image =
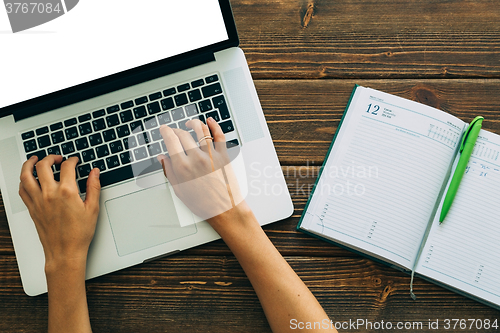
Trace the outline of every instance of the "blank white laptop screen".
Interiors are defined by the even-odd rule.
[[[0,108],[97,79],[228,39],[227,33],[218,0],[148,0],[134,1],[112,0],[80,0],[72,10],[52,21],[22,32],[12,33],[6,9],[0,8],[0,41],[1,49],[0,74]]]

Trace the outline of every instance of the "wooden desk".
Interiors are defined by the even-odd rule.
[[[374,322],[423,322],[439,319],[441,332],[444,319],[500,319],[500,312],[419,279],[414,282],[418,301],[411,300],[408,290],[409,276],[298,232],[295,229],[316,175],[313,171],[322,163],[354,84],[368,86],[434,106],[470,122],[476,114],[485,116],[484,128],[500,134],[500,4],[495,0],[459,1],[409,0],[405,1],[317,0],[232,0],[233,7],[243,49],[246,54],[295,206],[295,212],[291,218],[265,227],[267,234],[316,296],[334,321],[365,319]],[[141,265],[88,281],[87,290],[93,332],[265,332],[270,330],[255,293],[239,265],[223,242],[217,241],[165,259]],[[46,330],[47,325],[47,295],[31,298],[23,293],[3,205],[0,200],[0,332],[30,332]],[[446,331],[464,332],[458,328]]]

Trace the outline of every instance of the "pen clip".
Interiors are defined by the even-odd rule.
[[[460,153],[462,152],[464,148],[468,137],[472,129],[476,123],[480,120],[482,121],[485,118],[481,116],[477,116],[469,125],[462,139],[460,147]]]

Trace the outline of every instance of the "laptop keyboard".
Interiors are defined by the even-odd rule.
[[[173,128],[180,128],[190,132],[196,142],[196,134],[185,125],[188,120],[197,118],[205,123],[207,118],[211,117],[218,122],[225,134],[229,134],[235,130],[221,84],[217,73],[209,76],[185,83],[130,100],[123,101],[110,106],[25,132],[21,134],[27,159],[34,155],[38,156],[39,160],[50,154],[62,155],[65,159],[75,156],[79,157],[80,161],[77,167],[77,182],[81,193],[85,193],[87,177],[93,168],[100,168],[100,179],[102,188],[134,177],[134,170],[142,170],[141,175],[160,170],[162,165],[156,159],[156,155],[168,153],[158,127],[165,124]],[[54,178],[59,181],[60,177],[60,165],[53,166]],[[227,141],[228,146],[240,145],[237,139]],[[37,177],[35,170],[33,175]]]

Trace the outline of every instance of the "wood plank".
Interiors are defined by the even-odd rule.
[[[483,80],[257,80],[256,86],[281,165],[321,165],[329,147],[355,84],[373,88],[429,105],[450,113],[466,121],[470,121],[477,115],[483,115],[486,119],[483,124],[484,129],[500,134],[500,93],[500,80],[494,79]]]
[[[252,287],[238,263],[233,256],[199,257],[178,255],[110,274],[87,282],[87,292],[91,321],[95,332],[156,332],[161,331],[184,332],[270,332],[268,324]],[[416,279],[415,292],[419,297],[416,302],[410,299],[408,290],[409,276],[401,272],[365,259],[340,257],[330,258],[286,257],[288,262],[305,282],[334,321],[347,321],[361,318],[373,321],[421,321],[426,325],[429,319],[439,319],[441,323],[445,318],[469,318],[474,313],[474,318],[491,319],[498,318],[499,312],[420,279]],[[0,287],[0,311],[3,319],[0,323],[0,331],[42,331],[46,327],[47,305],[47,296],[29,297],[24,295],[18,279],[15,259],[11,256],[2,256],[0,262],[3,272]],[[449,332],[464,331],[456,329]],[[346,330],[356,332],[361,330]]]
[[[500,7],[495,0],[461,1],[429,1],[425,0],[375,1],[348,0],[342,1],[300,0],[282,1],[232,0],[232,4],[242,48],[245,52],[253,74],[256,79],[299,78],[451,78],[498,78],[500,74]]]

